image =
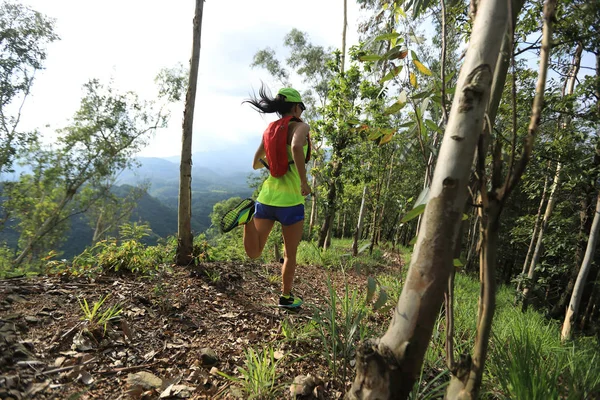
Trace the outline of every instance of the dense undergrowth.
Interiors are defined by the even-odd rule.
[[[330,248],[324,252],[311,242],[302,242],[299,248],[298,264],[318,265],[326,269],[330,277],[337,275],[338,288],[330,278],[327,283],[328,291],[320,307],[310,306],[313,317],[310,321],[301,323],[290,319],[283,319],[280,337],[258,348],[248,348],[245,354],[244,366],[239,366],[237,376],[225,375],[246,398],[279,398],[284,387],[277,381],[280,358],[273,355],[278,347],[277,340],[292,345],[317,338],[323,347],[323,359],[327,366],[330,382],[344,390],[354,376],[353,363],[356,346],[360,340],[381,335],[388,326],[391,309],[399,298],[411,250],[376,248],[371,255],[366,249],[357,257],[350,256],[351,240],[334,240]],[[481,396],[490,399],[582,399],[597,398],[600,394],[600,364],[597,359],[599,347],[596,338],[581,337],[565,345],[561,344],[558,322],[546,319],[541,313],[531,309],[525,313],[514,305],[514,289],[501,285],[497,295],[497,311],[494,319],[493,334]],[[175,254],[176,240],[171,238],[156,246],[145,246],[140,241],[147,232],[144,226],[128,225],[123,227],[120,239],[108,239],[97,243],[72,260],[47,260],[36,269],[9,271],[13,274],[36,273],[67,273],[77,275],[92,275],[118,273],[129,273],[147,277],[159,274],[161,268],[170,265]],[[446,366],[445,341],[445,315],[441,309],[425,359],[411,399],[431,399],[443,397],[450,375]],[[470,352],[474,344],[479,286],[479,281],[458,271],[455,284],[455,356]],[[239,231],[229,235],[224,235],[209,243],[203,234],[194,241],[194,262],[199,263],[214,261],[249,262],[243,253]],[[259,262],[273,262],[276,256],[277,234],[272,238]],[[350,273],[364,276],[364,285],[356,288],[340,277]],[[397,273],[380,266],[398,264]],[[219,280],[219,274],[207,268],[213,280]],[[8,271],[1,271],[5,277]]]

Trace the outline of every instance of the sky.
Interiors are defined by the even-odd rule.
[[[180,62],[187,67],[191,55],[193,19],[195,0],[158,1],[154,0],[19,0],[24,4],[57,20],[55,28],[61,39],[49,45],[45,69],[37,73],[32,90],[23,110],[21,129],[39,128],[46,134],[64,126],[78,108],[83,92],[81,86],[93,77],[107,83],[112,79],[119,90],[137,92],[142,98],[151,99],[156,95],[155,77],[162,68],[173,68]],[[193,132],[193,152],[199,152],[220,149],[230,144],[248,143],[257,147],[269,117],[263,117],[241,102],[264,82],[275,93],[280,86],[265,70],[250,68],[254,53],[266,47],[274,48],[282,62],[285,58],[284,37],[293,27],[306,32],[314,45],[342,47],[343,0],[307,0],[299,1],[251,0],[208,0],[204,3],[199,74]],[[139,156],[166,157],[179,155],[181,151],[181,126],[184,101],[172,107],[168,128],[159,130]],[[348,0],[348,46],[357,43],[356,22],[360,12],[354,1]],[[291,81],[302,91],[301,81]]]

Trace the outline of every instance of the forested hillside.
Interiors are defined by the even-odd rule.
[[[600,399],[597,359],[600,348],[600,252],[596,251],[600,224],[600,1],[459,0],[344,0],[334,3],[309,0],[300,6],[271,1],[261,14],[246,2],[235,3],[235,16],[223,3],[198,1],[181,18],[189,25],[191,50],[155,73],[155,92],[124,90],[117,81],[89,77],[73,116],[61,126],[24,130],[25,108],[54,43],[58,41],[57,20],[15,0],[0,0],[0,171],[5,177],[0,188],[0,277],[16,277],[16,285],[7,280],[0,298],[0,333],[6,332],[7,359],[0,360],[3,375],[23,373],[24,381],[51,398],[51,383],[85,385],[95,394],[108,380],[93,383],[84,373],[88,361],[100,376],[156,367],[165,377],[164,384],[118,380],[106,391],[151,396],[204,398],[433,399]],[[224,215],[247,197],[256,197],[269,171],[251,172],[252,158],[269,120],[246,103],[260,84],[267,95],[292,87],[299,91],[293,106],[308,126],[311,150],[304,214],[296,277],[305,305],[295,318],[277,310],[280,259],[287,267],[291,256],[283,252],[280,225],[252,251],[248,232],[259,234],[249,209],[234,217],[234,230],[223,234],[218,228]],[[27,294],[43,293],[45,287],[66,298],[84,322],[59,325],[51,346],[95,353],[71,357],[72,374],[41,381],[43,374],[22,372],[31,360],[15,339],[35,324],[27,313]],[[160,132],[173,129],[169,118],[173,109],[183,112],[183,123],[175,128],[181,135],[181,158],[140,157]],[[146,355],[129,349],[124,357],[98,350],[136,339],[148,344]],[[176,372],[164,348],[183,349],[203,362],[178,357]],[[110,285],[126,287],[129,294],[105,302]],[[204,362],[211,345],[224,355]],[[143,323],[144,335],[131,332],[131,321]],[[284,26],[268,18],[274,11],[286,17]],[[13,383],[22,397],[29,391],[24,383]],[[189,332],[205,325],[206,339]],[[33,327],[38,342],[44,341],[43,333]],[[43,359],[44,372],[55,361]],[[192,138],[205,148],[197,153]],[[9,322],[13,311],[21,324]],[[86,299],[75,290],[84,286]],[[43,297],[31,301],[42,307]]]

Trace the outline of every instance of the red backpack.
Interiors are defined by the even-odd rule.
[[[270,123],[263,135],[263,140],[267,161],[260,159],[260,161],[270,172],[273,177],[281,177],[289,170],[289,166],[295,161],[288,161],[287,148],[287,140],[288,128],[290,121],[303,122],[299,119],[292,116],[287,116]],[[308,151],[305,160],[307,163],[310,159],[310,138],[307,136],[308,144]]]

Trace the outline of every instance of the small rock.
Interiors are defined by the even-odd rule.
[[[133,386],[140,386],[145,389],[158,388],[162,387],[162,379],[161,379],[153,374],[148,372],[144,371],[128,375],[127,380],[128,383]]]
[[[34,324],[39,322],[40,320],[37,318],[33,316],[25,316],[24,318],[26,322]]]
[[[14,294],[11,294],[6,297],[6,301],[9,303],[23,303],[27,301],[26,299],[18,295]]]
[[[218,361],[218,357],[215,352],[215,351],[210,348],[205,347],[205,348],[200,349],[200,357],[202,364],[203,365],[208,366],[215,365]]]
[[[314,377],[310,375],[298,375],[294,380],[290,388],[290,392],[292,399],[296,399],[299,396],[310,396],[318,383]]]

